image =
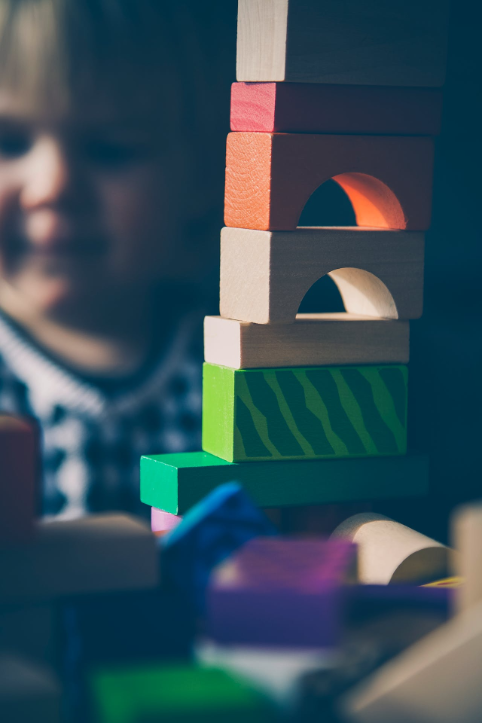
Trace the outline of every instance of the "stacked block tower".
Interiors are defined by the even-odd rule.
[[[410,320],[422,316],[424,239],[431,217],[433,138],[439,131],[445,64],[448,3],[429,0],[382,3],[377,0],[240,0],[238,7],[237,82],[232,85],[230,133],[227,140],[225,224],[221,234],[220,317],[206,317],[203,395],[203,452],[143,457],[141,464],[141,496],[144,503],[179,516],[217,484],[234,479],[241,481],[259,506],[292,506],[422,495],[428,487],[427,457],[407,451],[407,403]],[[330,178],[340,185],[350,200],[356,217],[357,227],[302,228],[297,225],[304,207],[313,192]],[[327,273],[335,281],[345,305],[345,313],[297,314],[302,299],[315,282]]]

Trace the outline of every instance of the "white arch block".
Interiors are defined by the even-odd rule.
[[[320,228],[300,228],[295,231],[263,231],[224,227],[221,234],[221,263],[220,312],[222,317],[261,324],[294,322],[301,301],[312,285],[325,274],[329,274],[338,286],[347,312],[391,319],[416,319],[422,315],[423,294],[424,232],[383,230],[359,228],[324,227]]]
[[[347,519],[336,528],[332,535],[348,539],[358,545],[358,575],[360,583],[369,584],[410,583],[427,583],[448,575],[450,550],[438,542],[410,528],[379,514],[373,513],[361,513]]]

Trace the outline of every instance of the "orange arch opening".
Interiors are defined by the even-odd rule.
[[[355,216],[357,226],[362,227],[393,229],[406,229],[407,221],[401,205],[393,191],[380,180],[366,174],[355,172],[348,172],[334,176],[332,180],[336,182],[344,191],[350,200]]]

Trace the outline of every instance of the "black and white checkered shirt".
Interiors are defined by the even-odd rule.
[[[139,459],[141,455],[201,449],[202,314],[188,314],[179,322],[168,346],[138,383],[124,389],[106,390],[64,368],[35,347],[11,324],[0,316],[0,411],[34,416],[40,422],[43,450],[42,515],[73,518],[89,512],[112,509],[122,509],[146,515],[148,511],[139,501]]]

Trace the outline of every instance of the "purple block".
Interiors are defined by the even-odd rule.
[[[344,583],[354,578],[356,566],[356,545],[343,539],[314,539],[256,538],[247,543],[238,553],[215,569],[208,589],[208,636],[221,643],[274,645],[300,647],[332,647],[338,643],[343,615],[345,596]]]
[[[151,531],[156,532],[169,531],[176,527],[182,521],[182,516],[178,516],[165,512],[152,506],[151,511]]]

